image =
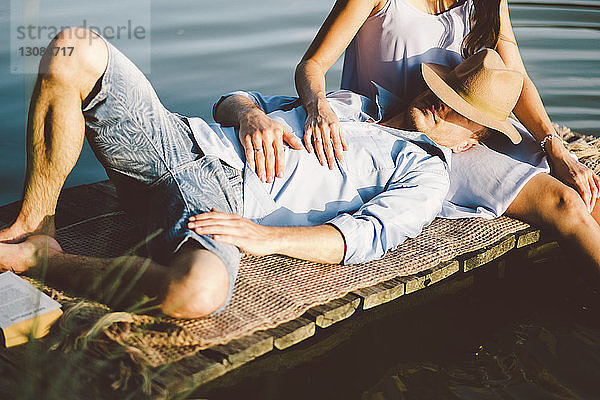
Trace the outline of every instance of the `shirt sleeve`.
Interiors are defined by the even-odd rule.
[[[225,99],[233,95],[240,95],[248,98],[254,102],[257,105],[267,114],[277,110],[288,110],[302,105],[297,97],[285,96],[267,96],[255,91],[233,91],[222,96],[213,104],[212,111],[213,120],[215,117],[215,111],[219,104]]]
[[[449,177],[443,162],[436,156],[427,155],[420,161],[415,162],[408,171],[397,169],[399,177],[392,177],[388,189],[367,202],[353,214],[343,213],[328,222],[339,230],[344,238],[346,246],[343,264],[354,264],[366,262],[382,258],[387,252],[396,248],[408,238],[414,238],[428,225],[434,220],[441,210],[443,202],[449,188]]]

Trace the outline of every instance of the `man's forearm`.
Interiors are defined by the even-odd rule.
[[[216,108],[214,114],[215,121],[224,126],[230,126],[239,127],[241,119],[251,113],[257,112],[264,114],[261,108],[250,99],[241,95],[236,94],[227,97],[220,102]]]
[[[310,261],[333,264],[342,262],[345,254],[345,241],[340,231],[330,225],[321,225],[313,227],[276,227],[259,225],[252,221],[235,214],[221,212],[215,210],[191,217],[188,224],[188,228],[201,235],[212,235],[215,240],[231,244],[236,246],[245,252],[259,256],[274,254],[280,254]]]
[[[330,225],[320,225],[313,227],[272,227],[278,239],[278,249],[275,253],[285,255],[291,257],[315,262],[335,264],[343,262],[345,247],[344,239],[342,235],[337,229]]]

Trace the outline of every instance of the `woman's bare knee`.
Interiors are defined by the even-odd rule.
[[[174,260],[169,276],[169,282],[167,290],[160,308],[167,314],[179,318],[196,318],[206,316],[219,309],[226,300],[229,289],[229,278],[226,267],[219,257],[205,250],[192,250],[181,255]]]
[[[557,219],[563,219],[567,217],[580,218],[586,211],[585,205],[577,192],[550,175],[543,173],[535,176],[524,186],[515,199],[510,205],[506,211],[506,215],[522,219],[537,224],[548,225],[546,224],[554,225]]]

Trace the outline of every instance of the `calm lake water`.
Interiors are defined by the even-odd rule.
[[[150,71],[148,75],[164,104],[170,109],[185,115],[197,115],[210,120],[210,105],[224,92],[240,88],[253,89],[272,94],[295,94],[292,78],[295,66],[333,4],[333,0],[252,0],[195,1],[174,0],[166,2],[153,1],[146,12],[150,18]],[[534,2],[512,2],[512,19],[525,63],[531,76],[539,89],[552,119],[579,131],[600,135],[600,0],[576,0],[562,3],[558,0],[543,0]],[[31,77],[10,73],[9,37],[10,0],[0,0],[0,7],[0,173],[0,205],[19,198],[25,168],[24,135]],[[67,186],[105,179],[105,173],[86,145],[83,155],[68,180]],[[102,4],[88,0],[72,2],[70,7],[46,7],[42,5],[66,2],[41,0],[42,7],[52,22],[83,20],[91,15],[73,9],[75,3],[85,10],[87,3]],[[339,60],[326,77],[328,89],[339,88],[341,65]],[[13,0],[13,3],[22,4],[31,0]]]
[[[197,1],[172,0],[162,2],[154,1],[150,6],[150,66],[148,76],[166,107],[185,115],[195,115],[210,119],[210,106],[222,93],[237,89],[253,89],[269,94],[295,94],[292,77],[295,66],[333,4],[332,0],[251,1],[247,0]],[[518,42],[529,73],[539,89],[552,120],[578,131],[600,136],[600,0],[541,1],[511,2],[511,13]],[[31,85],[31,76],[10,73],[10,1],[0,0],[0,177],[0,204],[16,200],[20,194],[25,168],[25,123]],[[533,310],[521,320],[509,321],[496,329],[507,334],[496,339],[488,337],[488,344],[509,340],[515,335],[524,336],[533,347],[548,338],[545,331],[560,332],[572,346],[577,345],[577,354],[587,355],[584,368],[576,357],[560,355],[561,371],[575,371],[583,373],[600,370],[599,333],[591,328],[581,328],[579,321],[561,317],[548,323],[553,326],[539,326],[539,321],[532,322]],[[351,397],[359,398],[366,391],[375,396],[380,386],[395,376],[404,381],[408,379],[449,379],[434,372],[442,363],[462,363],[460,350],[468,351],[484,340],[468,337],[459,349],[449,355],[450,360],[433,359],[430,368],[405,364],[401,356],[386,365],[393,370],[381,371],[381,382],[374,376],[370,384],[356,389]],[[478,389],[460,394],[468,385],[451,387],[457,397],[429,395],[424,384],[422,391],[404,398],[468,398],[477,399],[550,398],[547,392],[527,386],[524,390],[531,391],[508,394],[489,393],[485,388],[501,379],[519,378],[504,375],[484,378],[477,375]],[[105,173],[87,146],[68,181],[68,186],[106,179]],[[588,381],[572,379],[570,389],[578,394],[562,394],[556,398],[596,398],[580,394],[590,393]],[[339,60],[327,76],[327,89],[339,88],[341,65]],[[49,9],[56,22],[66,13],[64,9]],[[471,369],[481,372],[481,365],[469,365]],[[502,348],[498,343],[501,349],[489,357],[501,357]],[[585,337],[582,344],[570,336]],[[450,322],[435,329],[450,329]],[[571,310],[567,307],[564,316],[571,316]],[[521,324],[519,330],[512,329],[513,324]],[[84,19],[86,14],[69,16]],[[473,376],[462,376],[466,383]],[[426,334],[417,330],[414,337]],[[330,385],[345,385],[344,380]],[[510,353],[502,362],[510,362]]]

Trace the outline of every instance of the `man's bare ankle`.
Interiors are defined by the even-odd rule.
[[[0,230],[0,242],[19,242],[24,240],[31,235],[40,234],[55,237],[56,233],[53,216],[47,216],[41,219],[43,221],[36,223],[32,223],[28,221],[24,221],[18,218],[12,225],[4,229]]]

